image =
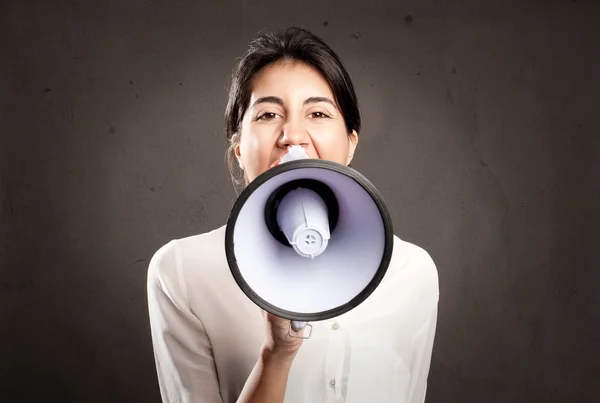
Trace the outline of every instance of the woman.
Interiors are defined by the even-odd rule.
[[[421,248],[395,237],[393,258],[384,279],[370,297],[355,309],[332,320],[314,323],[310,340],[288,336],[289,321],[267,314],[251,302],[235,283],[226,262],[223,226],[210,232],[172,241],[161,248],[151,260],[148,276],[148,301],[154,351],[161,394],[164,402],[225,403],[236,402],[289,403],[344,402],[351,403],[424,402],[437,316],[438,290],[437,270],[429,254]],[[303,29],[291,28],[280,34],[263,34],[254,40],[234,71],[226,113],[226,133],[229,144],[228,163],[235,183],[244,186],[275,165],[290,146],[301,145],[310,156],[349,165],[357,147],[360,117],[352,81],[336,54],[316,36]]]

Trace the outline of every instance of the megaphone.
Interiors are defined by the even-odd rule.
[[[230,212],[226,227],[225,248],[228,265],[238,286],[251,301],[269,313],[290,320],[295,329],[301,329],[311,322],[326,320],[339,316],[353,309],[366,300],[378,286],[387,271],[392,256],[394,235],[391,216],[381,195],[369,180],[353,168],[326,160],[310,159],[301,146],[291,146],[279,164],[258,176],[240,193]]]

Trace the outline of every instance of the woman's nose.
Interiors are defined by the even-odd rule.
[[[310,137],[304,128],[297,124],[288,124],[283,127],[281,135],[278,141],[279,146],[286,148],[293,145],[299,145],[306,146],[310,141]]]

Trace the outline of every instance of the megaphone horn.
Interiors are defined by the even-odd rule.
[[[271,314],[291,320],[291,328],[299,330],[309,326],[308,322],[326,320],[346,313],[365,301],[382,281],[390,262],[393,248],[393,231],[391,217],[382,197],[372,183],[354,169],[334,162],[308,158],[301,146],[293,146],[283,158],[280,164],[261,174],[242,191],[231,210],[226,226],[225,249],[230,270],[237,284],[250,300]]]

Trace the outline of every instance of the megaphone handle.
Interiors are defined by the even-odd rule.
[[[297,321],[291,321],[291,324],[294,330],[299,330],[303,329],[307,326],[307,322]]]
[[[290,323],[290,327],[288,333],[289,336],[295,338],[309,339],[311,337],[312,331],[312,326],[306,322],[298,321],[291,321]],[[292,328],[296,331],[301,330],[305,328],[309,328],[309,332],[307,336],[298,336],[291,333]]]

